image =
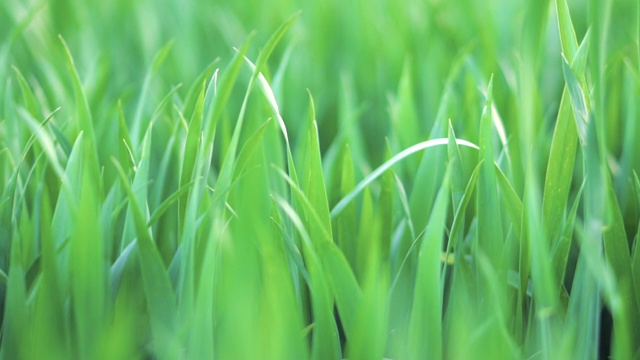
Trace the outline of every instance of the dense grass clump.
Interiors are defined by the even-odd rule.
[[[0,11],[0,359],[382,359],[551,359],[640,358],[640,253],[637,249],[640,207],[640,120],[640,6],[637,0],[464,0],[350,1],[51,0],[1,0]]]

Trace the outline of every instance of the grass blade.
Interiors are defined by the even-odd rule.
[[[445,175],[445,181],[436,199],[426,230],[419,254],[419,260],[414,293],[414,298],[409,327],[409,358],[424,358],[428,357],[441,358],[443,351],[442,319],[443,303],[442,295],[440,254],[443,246],[445,223],[449,200],[448,181],[448,175]]]
[[[448,144],[448,139],[444,138],[439,138],[422,142],[412,146],[400,152],[384,163],[373,171],[360,182],[356,186],[354,190],[344,197],[332,208],[331,213],[332,218],[334,218],[343,211],[346,206],[360,193],[370,184],[379,177],[387,170],[410,155],[414,154],[431,147]],[[478,149],[477,145],[475,145],[465,140],[456,139],[456,143],[461,146],[465,146]]]
[[[143,286],[151,318],[151,326],[154,339],[153,343],[159,357],[166,358],[171,358],[177,355],[178,348],[172,335],[176,328],[176,298],[173,290],[164,264],[147,226],[147,221],[136,195],[131,186],[124,171],[116,159],[112,159],[120,177],[121,183],[127,194],[130,203],[138,241],[140,268],[142,274]]]

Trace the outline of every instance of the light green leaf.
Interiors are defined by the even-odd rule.
[[[417,359],[430,357],[441,358],[443,354],[443,335],[442,320],[443,298],[441,280],[441,265],[440,254],[443,247],[445,223],[448,211],[449,197],[448,183],[449,183],[448,175],[445,175],[445,180],[435,201],[421,246],[418,259],[418,267],[416,275],[413,304],[410,317],[408,347],[409,357]]]
[[[154,347],[161,358],[174,358],[178,349],[175,341],[177,301],[160,254],[154,243],[148,228],[146,217],[130,184],[124,171],[116,159],[112,158],[120,177],[121,183],[127,195],[129,200],[138,241],[138,251],[144,291],[150,316]]]

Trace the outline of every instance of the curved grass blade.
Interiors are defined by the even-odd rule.
[[[225,158],[223,162],[216,189],[224,189],[228,188],[232,181],[232,176],[235,171],[237,151],[239,143],[240,135],[243,126],[245,113],[250,93],[256,80],[261,74],[261,69],[265,66],[267,61],[278,43],[297,17],[297,14],[289,19],[279,27],[269,39],[260,53],[256,62],[255,66],[252,66],[253,73],[248,85],[229,146],[227,149]],[[246,62],[251,63],[245,56]]]
[[[260,88],[275,118],[284,137],[287,156],[287,162],[289,175],[297,185],[298,179],[296,172],[286,125],[280,113],[279,109],[273,90],[262,73],[259,73],[257,79]],[[246,58],[245,60],[252,70],[255,72],[257,67]]]
[[[439,138],[422,142],[412,146],[404,150],[397,154],[377,168],[360,182],[348,195],[344,197],[335,205],[331,211],[331,217],[334,218],[341,213],[350,202],[370,184],[387,170],[405,158],[411,155],[431,147],[448,144],[448,138]],[[456,143],[459,145],[479,149],[478,146],[465,140],[456,139]]]

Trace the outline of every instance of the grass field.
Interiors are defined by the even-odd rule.
[[[640,252],[637,248],[640,211],[640,6],[637,0],[377,0],[273,1],[127,0],[1,0],[0,17],[0,359],[583,359],[640,357]]]

